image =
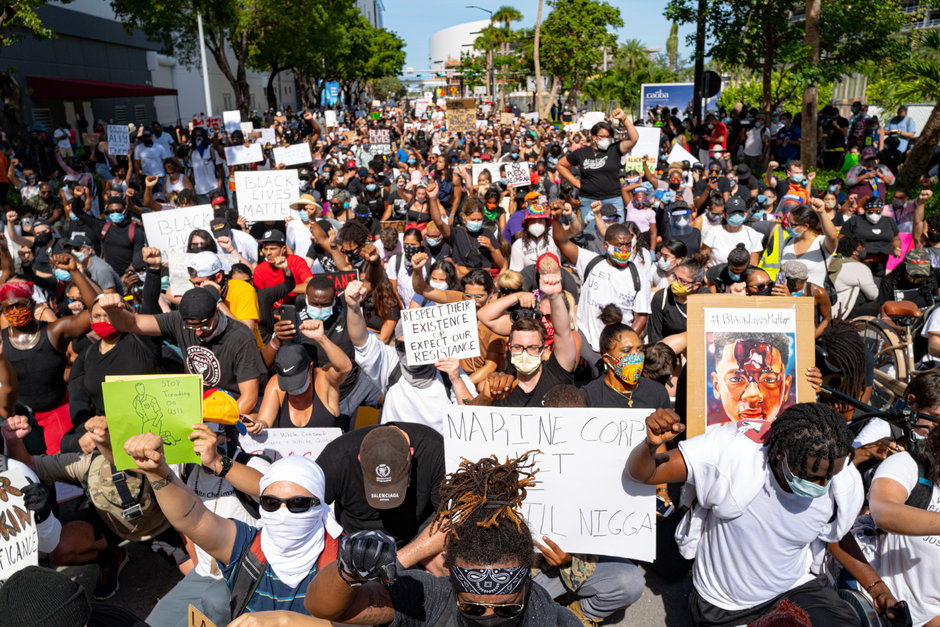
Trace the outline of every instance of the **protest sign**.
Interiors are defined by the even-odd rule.
[[[190,266],[190,259],[196,254],[177,251],[169,251],[167,258],[168,264],[170,289],[173,295],[177,297],[181,296],[194,287],[190,281],[188,269]],[[238,263],[238,255],[231,253],[223,253],[219,252],[218,256],[223,265],[225,272],[229,270],[233,264]]]
[[[281,220],[291,215],[289,204],[299,198],[299,186],[298,171],[294,169],[249,172],[245,171],[235,172],[235,183],[239,215],[244,217],[250,222],[270,220]]]
[[[668,159],[668,163],[688,161],[692,164],[699,163],[701,162],[678,143],[676,143],[669,154]]]
[[[495,454],[500,462],[533,450],[540,451],[531,458],[539,472],[535,476],[537,484],[528,490],[521,510],[534,538],[549,537],[567,552],[605,555],[652,561],[655,557],[656,536],[655,487],[634,483],[624,474],[624,464],[633,447],[646,438],[645,418],[651,413],[649,409],[573,409],[473,407],[451,406],[444,408],[445,471],[454,473],[463,457],[473,462]]]
[[[223,111],[222,116],[222,122],[224,126],[224,130],[229,133],[241,130],[241,119],[239,110],[233,110],[229,111]]]
[[[369,152],[373,155],[383,154],[389,152],[391,148],[391,134],[389,129],[369,129],[369,141],[370,147]]]
[[[0,586],[16,572],[31,565],[38,565],[38,533],[33,514],[26,507],[22,490],[30,483],[19,468],[10,466],[0,476],[0,530]],[[9,615],[6,620],[12,620]]]
[[[272,150],[276,165],[282,164],[286,166],[311,163],[312,161],[312,155],[309,144],[303,143],[282,147],[276,147]]]
[[[203,378],[200,374],[177,375],[107,376],[101,386],[115,466],[119,471],[136,468],[132,458],[125,453],[123,447],[126,440],[136,434],[151,433],[162,437],[167,464],[199,463],[199,459],[188,436],[192,431],[192,425],[202,421],[202,400]],[[187,355],[187,361],[195,362],[203,353]],[[206,369],[215,367],[204,357],[200,362]]]
[[[532,112],[523,114],[524,119],[530,122],[538,122],[540,118],[540,114],[536,111],[537,112]]]
[[[500,115],[500,119],[499,121],[500,125],[513,125],[514,121],[515,121],[515,117],[513,113],[502,112]]]
[[[479,346],[477,325],[476,308],[472,300],[458,302],[423,308],[402,310],[401,314],[408,365],[413,366],[431,364],[444,357],[462,358],[479,356]]]
[[[217,133],[222,127],[222,118],[217,116],[215,117],[210,117],[206,119],[206,128],[214,133]]]
[[[127,125],[107,125],[107,138],[109,154],[113,156],[126,155],[130,150],[130,144],[129,131]]]
[[[95,147],[100,140],[100,135],[97,133],[82,133],[82,145],[86,147]]]
[[[213,207],[209,204],[155,212],[142,213],[143,224],[149,245],[160,249],[165,258],[170,251],[185,250],[189,234],[196,229],[210,230],[209,224],[213,218]]]
[[[255,143],[259,143],[263,146],[268,144],[275,145],[277,142],[275,129],[271,128],[255,129],[252,133],[257,135],[254,141]]]
[[[246,122],[241,122],[239,127],[243,134],[247,138],[251,134],[254,129],[251,121]]]
[[[425,116],[425,114],[429,105],[429,100],[419,100],[415,102],[415,118],[419,119]]]
[[[248,434],[239,436],[239,445],[247,454],[264,455],[275,461],[280,458],[295,455],[305,456],[315,460],[327,444],[341,435],[342,431],[337,427],[328,427],[324,428],[286,428],[266,429],[257,435]]]
[[[689,328],[698,330],[688,341],[688,415],[687,429],[688,437],[700,434],[715,425],[748,420],[773,421],[781,412],[794,403],[814,401],[816,397],[811,385],[803,374],[815,361],[814,336],[814,305],[812,299],[800,298],[717,295],[690,295],[687,308]],[[764,397],[757,406],[742,397],[746,394],[753,394],[755,389]]]
[[[476,120],[476,128],[479,129],[484,129],[488,127],[489,126],[489,122],[487,120],[483,119],[484,120]]]
[[[224,148],[226,161],[229,166],[249,164],[264,160],[261,144],[252,144],[247,146],[243,145],[232,146]]]
[[[584,114],[581,120],[581,130],[590,130],[593,125],[604,120],[605,116],[604,112],[598,111],[592,111]]]
[[[216,627],[216,625],[211,621],[198,609],[191,604],[188,605],[188,622],[187,627]]]
[[[481,173],[486,170],[490,175],[490,183],[492,184],[500,180],[501,176],[501,167],[506,164],[492,163],[483,163],[481,164],[472,164],[471,172],[473,184],[477,185],[481,184]]]
[[[387,220],[380,223],[380,228],[390,227],[394,228],[398,233],[403,233],[405,229],[407,222],[403,220]]]
[[[358,271],[354,270],[350,271],[340,271],[328,273],[323,273],[334,282],[335,293],[338,295],[345,291],[346,287],[350,282],[358,279]]]
[[[474,132],[476,129],[476,101],[472,98],[467,99],[448,99],[446,112],[447,130],[450,132]]]
[[[505,162],[506,170],[506,177],[510,187],[516,187],[531,185],[531,180],[528,163],[526,162]]]
[[[648,157],[647,164],[652,171],[655,167],[659,152],[661,130],[657,127],[635,127],[639,135],[638,141],[631,151],[626,156],[624,162],[624,166],[627,171],[634,169],[639,172],[643,172],[643,155]]]
[[[337,114],[335,110],[328,110],[324,112],[325,124],[327,128],[336,127],[337,125]]]

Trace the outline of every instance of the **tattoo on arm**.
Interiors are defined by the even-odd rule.
[[[194,499],[191,503],[191,505],[187,512],[183,515],[183,519],[187,517],[192,513],[195,508],[196,504],[196,500]]]
[[[151,481],[151,486],[154,491],[160,490],[168,485],[172,482],[173,475],[171,474],[162,479],[155,481]]]

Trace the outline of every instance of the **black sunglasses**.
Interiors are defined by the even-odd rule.
[[[492,608],[494,614],[501,618],[513,618],[518,616],[525,610],[525,603],[497,604],[481,603],[477,603],[458,601],[457,604],[459,611],[470,616],[483,616],[488,608]]]
[[[269,512],[274,512],[278,510],[282,504],[286,504],[290,513],[302,513],[307,511],[313,507],[318,507],[321,503],[318,497],[307,497],[301,496],[291,497],[284,499],[268,495],[262,495],[260,498],[260,505],[263,510]]]

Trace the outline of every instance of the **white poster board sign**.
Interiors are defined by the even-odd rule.
[[[604,120],[605,116],[604,112],[598,111],[586,112],[581,119],[581,130],[589,130],[595,124]]]
[[[257,435],[246,434],[239,437],[239,447],[248,454],[257,454],[264,455],[273,461],[283,457],[294,455],[300,455],[316,460],[327,444],[339,437],[342,433],[341,428],[275,428],[266,429]]]
[[[130,149],[130,144],[129,131],[127,125],[107,125],[107,133],[108,151],[113,156],[126,155]]]
[[[0,504],[0,523],[3,527],[3,532],[0,536],[0,586],[16,572],[30,565],[38,565],[38,533],[33,513],[26,508],[22,491],[29,483],[20,469],[10,467],[0,475],[0,493],[2,497]]]
[[[255,222],[269,220],[281,220],[291,214],[289,204],[299,198],[299,184],[298,171],[293,169],[247,172],[235,172],[236,195],[239,215],[245,217],[248,222]]]
[[[424,116],[426,112],[429,105],[429,100],[419,100],[415,102],[415,117],[420,119]]]
[[[283,147],[275,147],[273,151],[274,160],[277,165],[283,164],[286,166],[302,164],[307,164],[312,162],[312,155],[309,144],[304,143]]]
[[[224,130],[229,133],[232,133],[241,129],[241,119],[239,110],[233,110],[231,111],[223,111],[222,118]]]
[[[511,187],[527,186],[531,184],[531,180],[528,163],[526,162],[506,162],[506,177]]]
[[[402,310],[401,319],[403,324],[405,348],[409,366],[433,364],[439,359],[446,357],[462,358],[478,356],[480,351],[477,324],[476,307],[472,299],[458,302],[417,309]]]
[[[245,137],[247,139],[254,129],[251,121],[246,122],[240,122],[240,129]]]
[[[210,223],[213,218],[213,207],[209,205],[199,205],[195,206],[141,214],[149,245],[160,249],[163,256],[167,259],[170,251],[185,250],[190,233],[196,229],[210,230]]]
[[[661,130],[657,127],[636,127],[639,136],[636,144],[631,151],[624,158],[625,170],[636,169],[642,173],[642,159],[644,155],[648,157],[648,165],[650,169],[654,168],[658,159],[661,135]]]
[[[691,164],[700,163],[700,161],[689,152],[677,143],[673,147],[668,157],[668,163],[687,161]]]
[[[337,125],[337,114],[335,110],[326,110],[324,113],[325,125],[327,128],[336,127]]]
[[[500,170],[504,164],[494,163],[482,163],[480,164],[472,164],[471,174],[473,184],[476,185],[480,184],[480,174],[484,171],[489,171],[491,178],[491,183],[495,184],[501,179]]]
[[[276,131],[272,128],[263,128],[252,131],[255,133],[260,133],[259,137],[255,138],[253,143],[259,143],[263,146],[269,144],[276,145]]]
[[[645,419],[651,412],[645,409],[537,408],[462,407],[457,405],[444,408],[443,428],[446,472],[455,472],[462,458],[475,461],[495,454],[500,462],[533,450],[541,451],[530,458],[539,471],[535,476],[538,485],[528,489],[521,511],[535,539],[544,543],[541,536],[548,536],[567,552],[605,555],[648,561],[655,560],[656,536],[655,487],[632,482],[624,472],[624,464],[632,448],[646,437]]]
[[[189,260],[196,254],[176,251],[169,251],[167,260],[168,262],[170,289],[175,297],[179,297],[194,287],[189,280]],[[229,253],[219,253],[218,256],[223,265],[223,270],[228,272],[233,264],[238,263],[238,255]]]
[[[247,146],[241,145],[225,147],[225,159],[229,166],[242,165],[263,161],[264,159],[262,148],[260,144],[255,143]]]
[[[538,111],[534,112],[526,113],[521,116],[526,120],[532,122],[536,122],[540,120],[540,115]]]

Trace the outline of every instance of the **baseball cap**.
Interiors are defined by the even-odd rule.
[[[925,249],[917,248],[908,251],[904,258],[905,269],[908,276],[929,276],[931,272],[931,260],[930,255]]]
[[[610,203],[606,203],[602,205],[600,212],[601,216],[606,219],[611,218],[617,218],[619,214],[616,206]]]
[[[68,239],[63,242],[63,247],[70,248],[79,249],[85,246],[92,246],[92,243],[85,233],[81,232],[73,232]]]
[[[860,155],[861,159],[871,159],[877,157],[877,152],[874,147],[869,146],[862,150]]]
[[[180,316],[185,320],[194,320],[205,321],[212,317],[216,311],[219,300],[219,295],[217,291],[208,287],[196,287],[186,292],[182,297],[179,306]]]
[[[211,200],[211,205],[214,206],[222,205],[226,204],[227,201],[226,201],[225,197],[220,195],[216,197]]]
[[[730,196],[725,204],[725,212],[727,216],[735,213],[746,213],[746,205],[743,199],[738,196]]]
[[[392,509],[400,505],[405,499],[411,467],[411,452],[409,442],[403,431],[396,427],[390,425],[374,427],[366,434],[360,445],[359,460],[363,475],[364,490],[367,503],[375,509]]]
[[[295,344],[285,344],[278,349],[274,361],[274,367],[278,376],[278,385],[281,390],[288,392],[298,390],[305,385],[310,371],[309,367],[311,362],[310,356],[302,346]]]
[[[258,238],[259,243],[266,243],[271,242],[283,245],[285,242],[285,238],[283,233],[275,228],[264,232],[260,238]]]
[[[231,237],[231,228],[228,223],[224,218],[216,218],[210,221],[210,231],[214,238],[218,239],[220,237]]]
[[[205,250],[195,254],[189,258],[188,267],[194,271],[196,277],[203,278],[210,277],[220,272],[224,272],[224,268],[222,263],[217,254],[211,251]]]

